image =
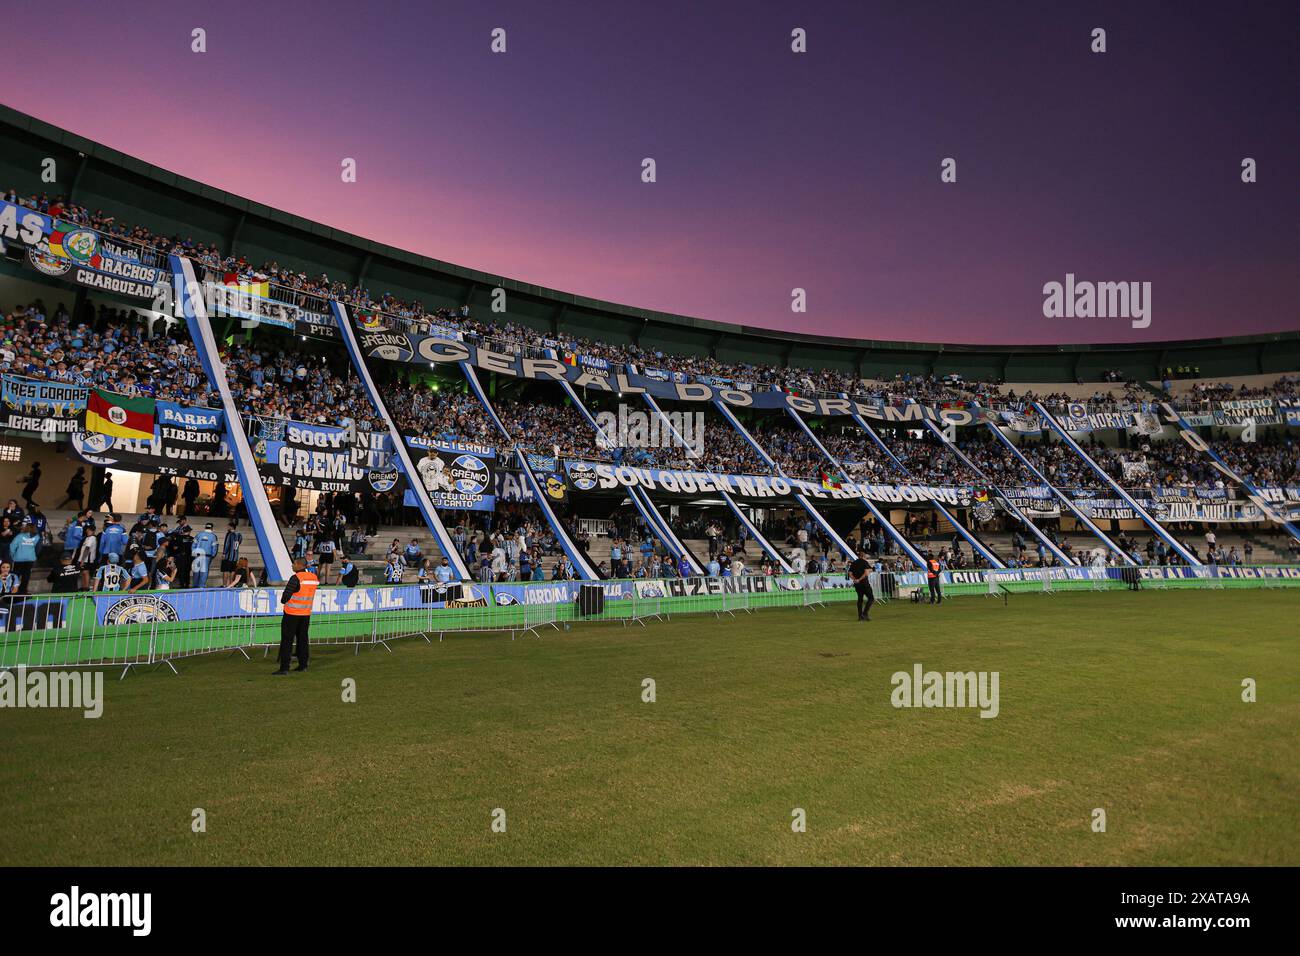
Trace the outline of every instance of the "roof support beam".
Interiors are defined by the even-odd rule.
[[[246,212],[241,211],[234,223],[231,229],[227,247],[229,251],[227,254],[232,256],[237,254],[238,243],[247,218]]]
[[[90,160],[89,156],[84,153],[78,153],[80,158],[67,193],[67,201],[73,202],[81,180]]]

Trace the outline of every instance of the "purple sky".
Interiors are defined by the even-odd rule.
[[[1295,290],[1300,277],[1300,148],[1295,5],[1079,4],[1061,11],[1053,4],[945,4],[617,2],[161,3],[132,0],[130,15],[108,3],[15,4],[2,18],[5,104],[181,174],[366,237],[456,263],[574,293],[729,322],[852,337],[960,342],[1125,342],[1300,329]],[[1141,332],[1122,319],[1043,319],[1041,286],[1070,272],[1082,279],[1151,281],[1153,324]],[[1091,28],[1107,28],[1109,52],[1089,53]],[[790,289],[808,289],[808,314],[790,313]],[[808,54],[789,52],[791,28],[808,30]],[[1259,183],[1241,184],[1240,160],[1258,159]],[[489,52],[490,29],[507,29],[508,53]],[[342,157],[357,158],[358,183],[340,182]],[[208,53],[190,53],[190,30],[207,29]],[[940,183],[940,160],[957,159],[958,183]],[[656,158],[658,183],[640,182],[640,161]]]

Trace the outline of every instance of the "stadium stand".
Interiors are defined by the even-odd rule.
[[[0,134],[8,147],[0,172],[21,184],[3,194],[8,217],[0,269],[0,363],[10,438],[18,452],[9,480],[25,487],[37,447],[84,475],[44,519],[41,563],[102,530],[106,508],[168,522],[176,546],[189,547],[170,519],[182,499],[192,522],[259,521],[231,473],[232,444],[176,436],[137,446],[106,442],[83,424],[85,403],[100,393],[168,405],[181,433],[197,429],[187,414],[222,408],[217,385],[227,386],[239,421],[223,424],[247,434],[280,537],[292,553],[317,556],[322,540],[355,557],[363,580],[415,580],[413,562],[394,575],[390,544],[435,562],[452,547],[476,580],[562,575],[588,566],[600,577],[663,575],[735,561],[766,575],[790,559],[823,571],[860,547],[889,567],[905,567],[932,551],[950,568],[1104,563],[1254,563],[1295,561],[1300,507],[1300,335],[1060,350],[863,342],[773,334],[587,300],[449,267],[264,211],[214,191],[204,193],[86,145],[74,195],[38,191],[25,160],[35,150],[66,151],[43,125],[4,110]],[[631,411],[657,423],[665,415],[702,414],[699,449],[671,439],[602,441],[592,418]],[[200,280],[218,348],[207,356],[185,312],[156,308],[183,261]],[[0,530],[0,560],[9,557],[30,510],[15,500]],[[417,482],[430,494],[444,529],[427,524],[401,482]],[[141,475],[132,500],[104,499],[103,484],[114,476]],[[412,474],[389,445],[385,408],[411,454]],[[236,550],[253,565],[269,564],[256,535],[246,534]],[[508,311],[494,313],[486,292],[506,289]],[[61,508],[71,503],[91,506],[92,519]],[[205,369],[215,359],[226,371],[215,383]],[[33,233],[18,227],[31,214],[43,225]],[[335,317],[345,313],[353,327],[342,336]],[[22,588],[41,589],[41,574],[31,574]],[[181,208],[194,229],[175,229]],[[1049,428],[1054,415],[1074,441]],[[354,334],[363,352],[343,347]]]

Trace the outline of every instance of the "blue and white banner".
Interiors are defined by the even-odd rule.
[[[688,382],[657,379],[629,368],[604,370],[583,365],[575,355],[572,365],[559,356],[542,358],[495,350],[467,341],[453,341],[434,335],[417,335],[384,327],[381,316],[370,326],[359,324],[355,334],[364,357],[419,365],[468,363],[475,368],[521,378],[566,382],[577,389],[594,389],[612,395],[649,394],[657,398],[686,402],[722,402],[733,407],[768,409],[791,408],[810,415],[858,415],[888,423],[918,423],[926,419],[939,420],[961,426],[981,423],[984,412],[977,408],[936,409],[919,404],[895,405],[857,401],[847,398],[806,398],[777,389],[744,386],[722,379]]]
[[[43,434],[72,433],[80,428],[79,420],[86,407],[88,389],[84,386],[22,378],[5,375],[0,386],[0,399],[3,405],[3,417],[0,421],[0,428]]]
[[[950,584],[986,584],[990,579],[1000,582],[1085,581],[1111,581],[1124,582],[1126,573],[1131,574],[1131,569],[1108,566],[1104,567],[1085,566],[1081,567],[1064,567],[947,571],[943,572],[943,581]],[[1142,579],[1195,580],[1215,579],[1262,580],[1284,579],[1300,581],[1300,566],[1230,566],[1222,565],[1188,566],[1184,565],[1156,566],[1144,565],[1137,569]]]
[[[492,584],[492,604],[499,606],[567,604],[576,600],[582,587],[592,585],[590,581],[544,581],[546,582]],[[630,599],[633,595],[633,583],[629,581],[608,581],[600,583],[607,600]]]
[[[118,593],[94,595],[96,619],[100,625],[117,626],[157,622],[190,621],[236,617],[273,617],[283,613],[279,588],[210,588],[136,594]],[[313,599],[313,616],[395,610],[483,607],[487,605],[488,588],[479,584],[417,585],[363,588],[319,588]]]
[[[970,486],[883,485],[842,482],[840,488],[824,488],[820,482],[776,476],[740,475],[614,465],[609,463],[566,460],[564,464],[571,488],[582,492],[637,488],[673,494],[694,495],[725,492],[734,496],[751,499],[780,498],[803,495],[825,501],[852,502],[860,498],[887,504],[941,503],[967,508],[973,499]]]
[[[151,301],[166,293],[166,279],[161,269],[96,251],[82,262],[77,258],[52,254],[47,243],[42,243],[39,247],[29,248],[27,252],[28,265],[47,276],[66,279],[96,290]],[[91,230],[82,230],[76,235],[99,236]]]
[[[382,433],[366,433],[353,429],[288,421],[284,423],[283,440],[256,439],[253,444],[254,456],[265,479],[270,483],[302,489],[329,492],[386,492],[404,486],[397,468],[393,465],[389,436]]]
[[[494,511],[496,506],[495,449],[488,446],[461,442],[421,442],[425,453],[424,457],[415,462],[415,467],[424,488],[433,504],[439,508],[476,511]],[[406,506],[415,507],[416,502],[411,490],[407,489],[404,499]]]
[[[1215,424],[1221,426],[1239,425],[1250,421],[1258,425],[1277,424],[1282,420],[1271,398],[1258,398],[1220,401],[1212,412]]]
[[[156,406],[154,437],[149,440],[122,438],[81,430],[72,433],[70,443],[73,454],[89,464],[130,472],[161,475],[234,484],[239,481],[226,436],[224,413],[220,410],[179,405],[175,403],[159,401]]]
[[[224,413],[218,409],[190,406],[183,406],[172,402],[159,400],[155,404],[157,421],[162,427],[191,432],[221,432],[225,430],[225,420]],[[166,436],[179,441],[186,441],[185,437],[178,434]]]

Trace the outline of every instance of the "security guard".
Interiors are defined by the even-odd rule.
[[[858,621],[870,621],[869,612],[875,601],[874,594],[870,581],[871,565],[866,559],[866,550],[857,553],[854,559],[846,568],[846,575],[855,587],[857,598]]]
[[[927,551],[925,555],[927,576],[931,604],[942,603],[943,597],[941,589],[941,563],[934,557],[932,553]]]
[[[308,670],[309,644],[309,627],[314,595],[319,584],[316,574],[306,570],[306,561],[298,557],[293,563],[295,573],[290,577],[282,594],[283,614],[281,627],[280,666],[273,676],[287,675],[292,654],[296,643],[298,662],[297,671]]]

